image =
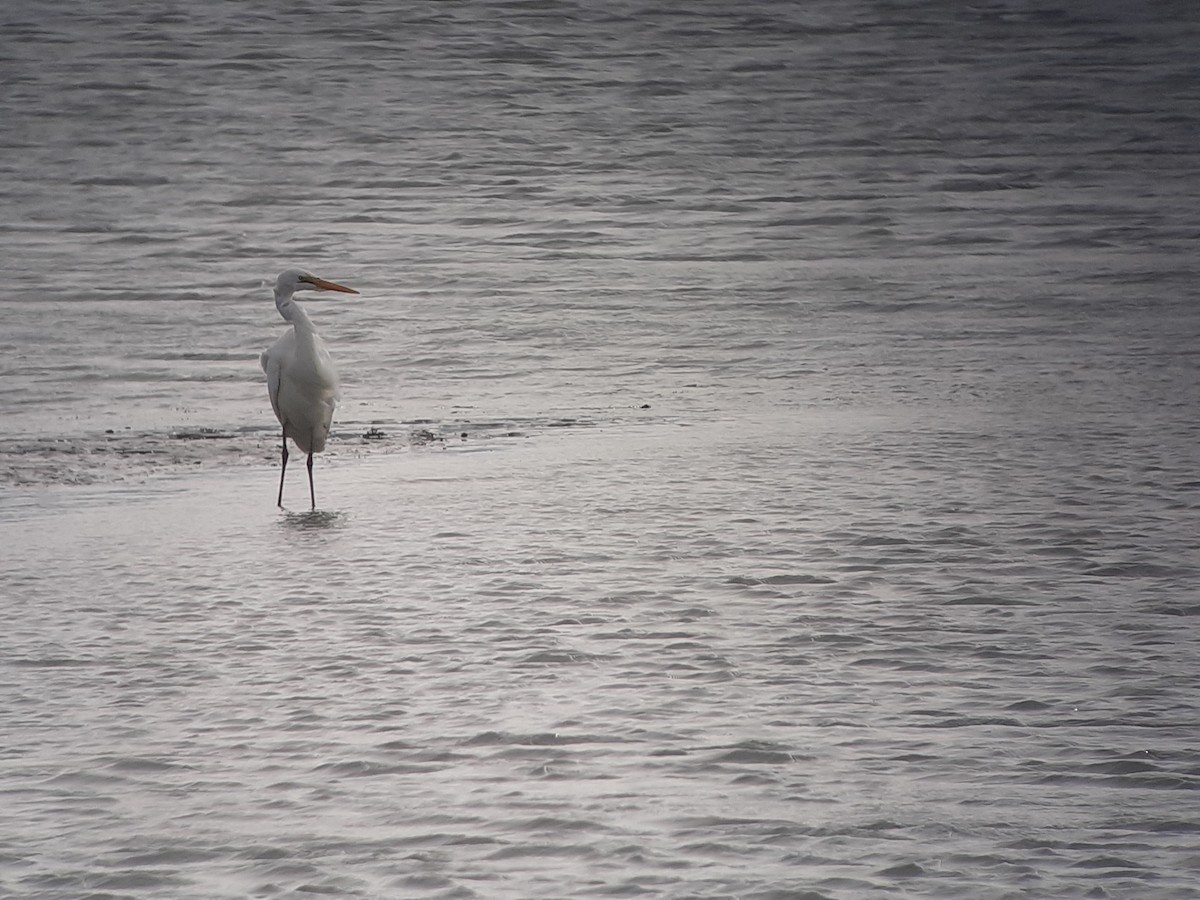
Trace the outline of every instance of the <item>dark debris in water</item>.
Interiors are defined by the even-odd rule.
[[[194,467],[274,464],[278,458],[278,432],[273,424],[231,429],[208,426],[178,427],[156,431],[140,431],[125,426],[72,435],[0,438],[0,485],[71,485],[124,482]],[[451,420],[442,422],[427,419],[366,423],[347,422],[342,430],[336,426],[325,455],[332,458],[342,453],[383,453],[422,448],[487,450],[489,446],[517,438],[529,439],[549,429],[589,426],[598,423],[582,418],[549,416],[518,419]]]
[[[428,429],[418,429],[410,432],[410,439],[413,445],[427,445],[445,441],[444,437]]]
[[[176,440],[208,440],[231,439],[235,436],[230,432],[214,428],[202,427],[200,428],[174,431],[170,433],[169,438]]]

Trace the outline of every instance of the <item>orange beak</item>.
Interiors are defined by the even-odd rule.
[[[354,294],[358,294],[359,292],[351,288],[323,279],[314,276],[305,280],[310,284],[319,290],[332,291]]]

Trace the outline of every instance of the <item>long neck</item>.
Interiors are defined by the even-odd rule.
[[[315,334],[315,327],[300,304],[294,300],[291,292],[283,293],[276,292],[275,299],[277,309],[283,319],[293,324],[297,334]]]

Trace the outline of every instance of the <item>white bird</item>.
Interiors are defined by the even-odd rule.
[[[282,427],[282,466],[277,506],[282,507],[284,479],[288,457],[287,439],[291,439],[302,452],[306,453],[311,503],[315,510],[315,490],[313,486],[313,454],[324,450],[338,396],[338,379],[330,354],[305,311],[292,297],[297,290],[320,290],[358,294],[356,290],[314,276],[300,270],[288,270],[279,275],[274,288],[276,308],[292,328],[282,334],[272,346],[261,354],[260,363],[267,377],[269,396],[273,410]]]

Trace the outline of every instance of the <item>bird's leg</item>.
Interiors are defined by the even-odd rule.
[[[281,476],[277,504],[278,508],[282,508],[282,502],[284,482],[284,476],[286,472],[286,467],[288,460],[288,454],[286,434],[285,432],[282,439],[281,468]]]
[[[308,476],[310,487],[310,496],[312,509],[315,510],[315,490],[313,482],[313,453],[309,452],[307,456],[307,464]]]

